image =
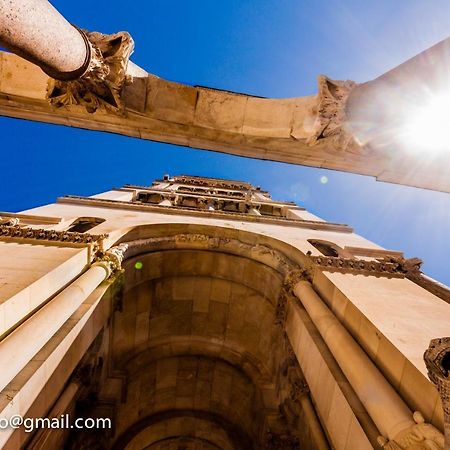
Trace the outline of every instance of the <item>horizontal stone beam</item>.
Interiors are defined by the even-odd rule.
[[[77,104],[72,103],[73,92],[58,85],[37,67],[13,54],[0,51],[0,115],[120,134],[155,141],[255,158],[356,173],[375,177],[379,180],[450,192],[449,163],[429,164],[425,166],[421,161],[416,161],[406,154],[402,158],[390,148],[375,148],[359,145],[348,131],[345,108],[347,97],[360,87],[352,82],[337,82],[323,76],[319,77],[319,94],[312,96],[284,99],[262,98],[198,86],[189,86],[156,77],[129,63],[126,83],[120,93],[120,100],[111,109],[101,98],[90,111],[84,98]]]

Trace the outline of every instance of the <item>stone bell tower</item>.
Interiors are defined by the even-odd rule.
[[[0,417],[53,418],[68,414],[72,422],[77,418],[108,418],[112,425],[110,429],[39,428],[27,433],[23,427],[0,430],[0,448],[60,448],[225,450],[294,449],[444,449],[444,424],[448,422],[448,341],[436,340],[425,355],[432,382],[428,380],[423,354],[432,339],[448,335],[450,328],[449,289],[420,272],[420,259],[405,259],[400,251],[385,249],[356,234],[348,225],[326,222],[293,203],[273,200],[268,192],[241,181],[198,177],[166,175],[148,186],[126,185],[92,197],[64,196],[52,204],[15,214],[2,212],[0,230],[0,406]]]

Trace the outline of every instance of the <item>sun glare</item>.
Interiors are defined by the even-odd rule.
[[[435,95],[427,102],[419,107],[411,109],[408,113],[408,122],[403,131],[402,138],[411,151],[418,151],[425,152],[429,154],[440,154],[446,152],[450,152],[449,136],[450,122],[450,92],[439,96]]]

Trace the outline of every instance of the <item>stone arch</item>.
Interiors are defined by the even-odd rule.
[[[285,281],[287,276],[305,260],[300,251],[283,242],[264,235],[226,228],[193,224],[159,224],[139,226],[127,232],[118,242],[125,248],[123,267],[125,271],[120,306],[112,316],[110,348],[110,372],[123,380],[121,401],[117,410],[117,428],[114,440],[118,448],[126,448],[135,437],[151,434],[147,429],[156,417],[201,415],[203,419],[225,424],[240,440],[231,447],[250,449],[248,442],[253,442],[256,449],[266,445],[266,436],[278,433],[295,437],[300,431],[283,414],[283,405],[289,400],[289,384],[293,382],[292,372],[285,371],[287,364],[295,365],[283,330],[279,325],[279,310],[286,298]],[[293,369],[299,378],[302,372],[298,366]],[[174,434],[160,439],[178,439]],[[181,429],[179,437],[186,437]]]

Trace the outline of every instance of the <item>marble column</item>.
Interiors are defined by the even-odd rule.
[[[424,424],[430,429],[424,431],[423,423],[417,413],[417,421],[412,412],[360,346],[324,303],[315,291],[310,282],[306,281],[299,281],[293,285],[293,292],[303,305],[351,385],[379,430],[384,437],[381,442],[383,447],[403,449],[414,448],[429,448],[425,446],[410,447],[408,443],[410,436],[414,434],[421,438],[426,435],[437,444],[437,449],[441,447],[441,433],[429,424]],[[396,444],[400,441],[400,446]]]
[[[127,247],[125,243],[111,249],[100,259],[92,264],[90,268],[15,329],[0,342],[0,359],[2,363],[2,368],[0,372],[0,392],[23,369],[28,362],[48,341],[63,325],[97,287],[104,281],[121,269],[123,254]]]
[[[26,447],[30,450],[41,450],[63,448],[65,439],[70,430],[66,428],[43,428],[38,430],[32,440]],[[62,393],[51,410],[48,414],[49,418],[70,419],[73,414],[77,397],[80,390],[80,384],[72,381],[67,386]]]

